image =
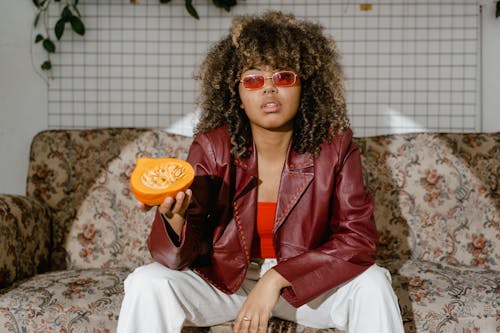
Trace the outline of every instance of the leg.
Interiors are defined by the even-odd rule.
[[[293,321],[306,326],[321,328],[327,328],[332,327],[344,330],[349,333],[363,333],[367,332],[380,333],[404,333],[403,325],[398,303],[390,282],[390,276],[387,270],[376,265],[374,265],[360,275],[337,289],[324,294],[310,302],[296,309],[281,298],[275,309],[274,316]]]
[[[136,332],[179,333],[184,325],[199,326],[208,326],[234,319],[246,296],[240,291],[232,295],[225,294],[208,283],[191,270],[177,271],[169,269],[158,263],[154,263],[138,268],[128,276],[124,283],[125,289],[125,294],[120,313],[117,331],[119,333]]]

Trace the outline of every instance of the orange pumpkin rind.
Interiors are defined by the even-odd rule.
[[[186,161],[174,158],[138,158],[134,169],[130,178],[130,182],[133,193],[137,200],[147,205],[152,206],[159,205],[169,196],[174,197],[178,192],[187,190],[194,180],[194,170],[190,164]]]

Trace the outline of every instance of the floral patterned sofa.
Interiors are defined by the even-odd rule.
[[[47,130],[37,135],[32,142],[26,196],[0,194],[0,332],[114,332],[123,294],[123,281],[132,269],[151,260],[145,243],[153,216],[138,210],[130,189],[128,180],[138,156],[169,156],[185,158],[192,138],[167,133],[160,130],[115,128],[91,130]],[[378,136],[355,139],[362,149],[365,181],[376,200],[375,220],[379,233],[378,262],[392,271],[394,287],[399,298],[407,332],[500,333],[500,297],[499,293],[500,267],[500,133],[454,134],[419,133]],[[317,331],[273,318],[270,331],[311,332]],[[210,328],[184,329],[190,331],[230,332],[230,322]]]

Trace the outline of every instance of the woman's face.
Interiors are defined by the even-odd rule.
[[[241,101],[241,107],[245,112],[250,121],[252,129],[259,128],[274,131],[289,131],[293,129],[293,120],[298,111],[300,102],[301,88],[300,80],[293,71],[285,70],[275,70],[263,65],[262,67],[256,67],[243,71],[241,79],[243,80],[250,75],[257,75],[254,77],[250,77],[249,85],[251,89],[245,88],[244,83],[240,81],[238,89]],[[263,86],[259,87],[258,81],[262,82],[262,75],[264,78]]]

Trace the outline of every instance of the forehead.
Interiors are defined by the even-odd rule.
[[[273,72],[280,69],[278,69],[268,65],[256,65],[246,68],[243,69],[243,73],[252,72]]]
[[[273,71],[286,69],[291,70],[298,72],[300,65],[298,60],[288,54],[288,52],[286,56],[275,53],[271,51],[270,52],[256,53],[250,52],[240,59],[239,66],[243,72],[251,69],[265,71]]]

